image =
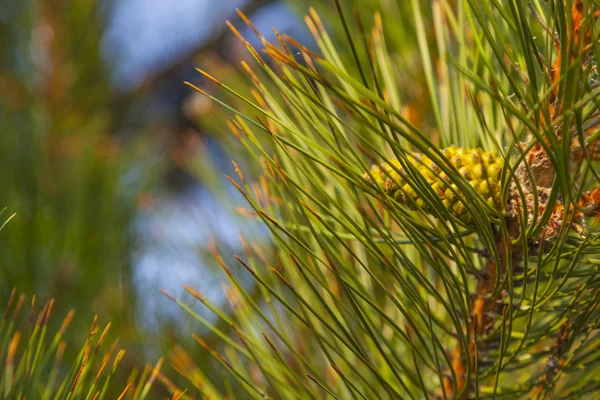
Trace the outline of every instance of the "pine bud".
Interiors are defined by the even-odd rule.
[[[491,152],[484,152],[478,148],[459,148],[451,146],[441,150],[443,154],[462,177],[464,177],[483,200],[494,208],[499,206],[501,174],[504,162],[503,158]],[[416,168],[438,197],[448,212],[467,224],[471,222],[471,219],[462,201],[468,201],[458,188],[441,169],[438,165],[422,154],[415,153],[406,157],[407,162]],[[372,166],[370,173],[364,176],[370,181],[372,176],[376,184],[397,201],[413,209],[423,208],[428,213],[427,206],[415,189],[415,184],[406,181],[407,175],[398,160],[394,159],[379,166]]]

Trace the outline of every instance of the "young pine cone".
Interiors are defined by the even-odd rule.
[[[504,162],[503,158],[491,152],[485,152],[479,148],[459,148],[451,146],[441,151],[449,161],[470,184],[481,197],[492,207],[498,207],[501,189],[500,180]],[[437,194],[445,207],[450,214],[467,224],[472,221],[463,204],[465,197],[457,187],[441,169],[428,157],[419,153],[414,153],[407,157],[407,161],[418,170],[427,182]],[[372,176],[376,184],[397,201],[412,209],[421,208],[426,212],[431,212],[423,200],[406,181],[407,175],[398,160],[396,159],[378,166],[374,164],[369,174],[364,175],[369,182]]]

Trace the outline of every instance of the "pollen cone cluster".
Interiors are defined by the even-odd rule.
[[[500,156],[490,152],[485,152],[479,148],[459,148],[451,146],[442,150],[443,154],[465,180],[466,179],[483,200],[493,207],[498,207],[500,196],[500,179],[504,161]],[[437,195],[450,214],[467,224],[471,222],[471,217],[467,212],[463,202],[470,197],[464,195],[454,182],[442,171],[438,165],[426,156],[419,153],[414,153],[406,158],[407,162],[414,166]],[[431,212],[430,207],[414,189],[416,183],[408,183],[409,176],[398,159],[395,159],[379,166],[375,165],[365,177],[369,180],[373,179],[376,184],[397,201],[412,209],[422,209],[426,212]]]

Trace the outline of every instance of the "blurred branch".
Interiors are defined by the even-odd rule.
[[[141,93],[151,89],[162,82],[171,80],[181,67],[192,62],[197,55],[206,52],[217,52],[225,46],[227,41],[230,37],[230,32],[226,29],[221,29],[209,39],[200,43],[197,47],[193,48],[186,54],[165,67],[161,70],[149,76],[143,81],[137,91]],[[275,3],[279,0],[254,0],[245,6],[240,8],[246,15],[250,15],[267,5]],[[233,25],[237,25],[242,21],[238,14],[234,14],[229,18]],[[223,20],[223,28],[225,25]]]

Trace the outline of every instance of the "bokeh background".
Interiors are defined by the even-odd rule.
[[[0,306],[5,304],[13,288],[44,301],[55,297],[55,325],[73,308],[77,314],[70,328],[67,357],[75,355],[95,314],[105,323],[112,320],[111,336],[119,337],[131,368],[142,367],[190,341],[190,331],[201,331],[200,325],[188,320],[158,289],[182,296],[182,283],[191,285],[219,304],[226,301],[220,286],[221,277],[207,249],[208,242],[233,251],[240,248],[240,229],[257,244],[267,239],[264,230],[235,211],[242,201],[226,182],[225,174],[233,174],[231,158],[243,163],[244,156],[223,128],[223,119],[211,103],[193,93],[183,82],[204,83],[193,67],[201,64],[220,71],[220,77],[241,84],[239,60],[246,57],[244,48],[227,29],[224,21],[229,20],[251,39],[235,8],[241,8],[261,30],[271,32],[271,26],[302,40],[309,40],[301,18],[286,2],[263,0],[0,0],[0,209],[7,207],[4,215],[17,214],[0,234]]]
[[[207,84],[193,66],[201,66],[239,90],[247,90],[239,61],[249,58],[243,46],[225,26],[227,19],[259,49],[260,43],[236,13],[236,7],[244,11],[267,38],[273,40],[272,26],[310,47],[314,45],[301,17],[312,3],[327,21],[334,21],[333,2],[299,0],[0,0],[0,209],[7,207],[4,216],[17,214],[0,234],[0,306],[4,305],[12,289],[45,300],[55,298],[55,325],[74,307],[77,315],[69,331],[71,358],[82,341],[94,316],[113,323],[111,332],[128,350],[126,360],[133,369],[170,353],[177,346],[185,347],[197,361],[206,356],[197,346],[191,346],[191,331],[198,333],[202,329],[159,292],[159,288],[178,296],[185,296],[181,284],[191,285],[218,304],[227,302],[220,283],[224,280],[207,247],[214,242],[224,254],[241,253],[240,231],[258,250],[268,239],[266,230],[236,209],[245,203],[224,177],[233,174],[232,158],[239,162],[245,171],[253,171],[242,147],[225,128],[224,118],[215,105],[183,84],[186,80],[203,87]],[[389,49],[400,48],[407,55],[417,44],[403,28],[412,17],[398,13],[397,2],[374,0],[343,1],[346,7],[359,6],[365,17],[384,7],[383,19],[389,19]],[[419,62],[416,58],[402,57],[408,98],[423,99]],[[332,22],[331,31],[342,29]],[[205,337],[208,343],[218,338]]]

